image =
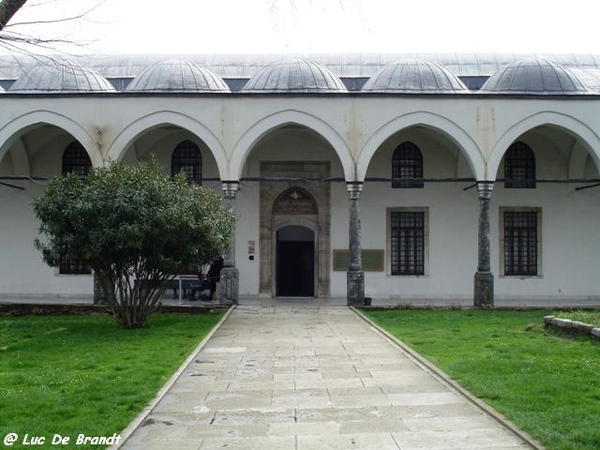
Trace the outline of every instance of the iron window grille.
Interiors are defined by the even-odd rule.
[[[506,152],[504,161],[505,183],[505,188],[536,188],[536,177],[535,156],[531,148],[525,143],[519,141],[512,144]]]
[[[172,154],[172,177],[182,172],[187,179],[199,185],[202,185],[202,155],[197,145],[190,141],[186,140],[177,145]]]
[[[75,141],[68,145],[63,154],[62,165],[62,173],[65,174],[74,172],[81,178],[86,177],[90,171],[92,167],[91,161],[85,149],[79,142]]]
[[[538,220],[536,211],[504,211],[504,274],[508,276],[537,276],[538,272]]]
[[[424,186],[423,179],[423,160],[421,150],[414,144],[408,141],[399,145],[394,152],[392,158],[392,188],[421,188]]]
[[[60,259],[59,270],[59,274],[83,275],[83,274],[87,275],[91,274],[91,267],[83,262],[78,258],[72,258],[65,255],[62,255]]]
[[[73,172],[81,178],[85,178],[89,173],[92,168],[91,160],[85,149],[79,142],[75,141],[68,145],[63,154],[62,165],[62,173],[65,174]],[[59,264],[59,274],[91,274],[91,267],[83,262],[78,258],[72,258],[62,254]]]
[[[391,213],[391,275],[424,275],[425,269],[425,216],[424,212],[395,211]]]

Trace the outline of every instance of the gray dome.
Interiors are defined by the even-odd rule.
[[[108,80],[93,70],[79,64],[67,61],[54,61],[48,64],[40,65],[25,73],[17,79],[9,89],[10,92],[29,93],[56,93],[75,92],[79,93],[90,92],[115,92],[114,88]]]
[[[435,63],[417,59],[404,59],[395,63],[387,65],[381,69],[366,82],[360,91],[370,92],[393,93],[458,93],[469,92],[465,86],[457,77],[441,66]]]
[[[559,95],[585,94],[589,92],[582,83],[571,71],[560,65],[544,59],[528,59],[512,63],[497,71],[491,76],[481,88],[479,92],[488,92],[514,94]]]
[[[267,93],[339,93],[348,92],[340,79],[323,66],[313,61],[299,58],[294,58],[273,63],[265,67],[252,76],[242,90],[244,92]]]
[[[143,71],[133,79],[126,89],[127,91],[160,92],[230,92],[230,90],[222,79],[207,69],[197,64],[188,61],[177,59],[172,59],[152,65]]]

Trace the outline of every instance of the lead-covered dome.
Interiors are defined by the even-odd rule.
[[[69,61],[52,61],[48,63],[39,65],[19,77],[10,88],[8,92],[25,93],[67,93],[72,92],[79,93],[102,92],[115,92],[114,88],[108,80],[93,70],[82,65]]]
[[[252,76],[242,90],[243,92],[262,93],[341,93],[348,91],[340,79],[325,67],[313,61],[299,58],[292,58],[270,64],[262,69]]]
[[[361,91],[368,92],[391,93],[463,93],[468,92],[467,88],[457,77],[441,66],[432,62],[416,59],[404,59],[395,63],[387,65],[381,69],[366,82]]]
[[[187,92],[230,92],[230,90],[222,79],[209,70],[195,63],[178,59],[171,59],[153,65],[147,68],[133,79],[126,89],[127,91],[144,92],[169,92],[174,93]]]
[[[479,92],[486,92],[516,94],[553,95],[562,95],[585,94],[589,92],[579,79],[565,67],[551,61],[543,59],[528,59],[514,62],[495,72],[481,88]]]

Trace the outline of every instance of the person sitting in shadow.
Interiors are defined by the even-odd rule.
[[[223,267],[224,263],[223,257],[219,257],[211,263],[209,270],[207,275],[210,286],[210,300],[214,300],[214,295],[216,291],[216,286],[220,279],[220,272]]]

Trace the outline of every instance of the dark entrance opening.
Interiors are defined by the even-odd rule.
[[[283,297],[314,297],[314,282],[315,270],[314,265],[315,261],[314,254],[315,239],[313,231],[305,227],[301,226],[292,225],[282,228],[277,232],[276,277],[277,286],[276,295]]]

